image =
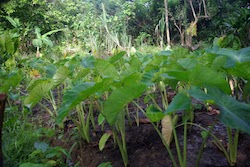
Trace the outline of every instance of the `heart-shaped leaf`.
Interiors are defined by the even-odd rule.
[[[109,124],[112,125],[115,123],[116,119],[119,114],[123,109],[125,106],[126,105],[134,99],[138,97],[145,91],[146,87],[144,84],[138,83],[137,84],[131,85],[129,85],[125,87],[121,87],[114,90],[108,99],[104,104],[103,111],[103,113]]]
[[[64,95],[63,98],[62,106],[60,108],[58,112],[58,116],[56,120],[57,123],[61,123],[63,120],[68,114],[71,109],[72,109],[82,101],[84,100],[95,93],[103,92],[103,91],[107,90],[112,83],[113,83],[113,79],[109,78],[105,78],[100,82],[99,83],[89,82],[82,83],[77,85],[71,89],[67,90]]]

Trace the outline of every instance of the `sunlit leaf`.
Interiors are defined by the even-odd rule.
[[[120,81],[120,84],[122,84],[122,86],[125,86],[134,84],[140,82],[141,78],[141,74],[137,73],[132,73],[132,74],[126,77]]]
[[[152,122],[157,122],[161,120],[165,115],[162,111],[158,110],[157,108],[152,105],[150,105],[146,110],[146,115],[148,119]]]
[[[100,167],[112,167],[111,163],[112,164],[111,162],[102,162],[102,163],[97,166]]]
[[[99,141],[99,149],[101,152],[104,148],[107,141],[111,135],[110,133],[105,133],[105,135],[104,133]]]
[[[43,43],[41,39],[33,39],[32,41],[32,45],[35,47],[37,47],[41,48]]]
[[[47,37],[43,37],[42,39],[41,37],[42,43],[43,43],[48,46],[53,47],[53,42]]]
[[[25,98],[24,103],[27,107],[31,108],[35,106],[47,93],[51,90],[53,86],[53,82],[50,80],[39,80],[41,81],[37,81],[36,84],[29,93],[27,97]]]
[[[187,69],[191,69],[196,66],[196,65],[198,62],[196,59],[186,58],[182,59],[180,59],[177,61],[183,68]]]
[[[102,59],[97,59],[95,63],[95,71],[100,75],[105,78],[106,77],[111,77],[117,79],[119,76],[117,71],[115,67],[107,61]]]
[[[64,66],[59,67],[56,71],[56,72],[53,77],[54,85],[58,85],[62,83],[69,75],[70,74],[70,70],[66,67]]]
[[[124,51],[120,52],[116,54],[109,58],[109,62],[112,64],[113,64],[122,58],[126,53],[127,52]]]

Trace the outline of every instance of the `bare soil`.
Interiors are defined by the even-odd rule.
[[[161,167],[172,166],[168,153],[156,131],[150,123],[140,123],[140,125],[133,124],[132,126],[126,125],[126,136],[129,164],[130,167]],[[98,143],[101,136],[104,132],[100,131],[100,126],[97,131],[92,133],[92,142],[89,144],[85,142],[81,142],[81,146],[79,145],[73,149],[72,156],[72,164],[79,162],[81,167],[96,167],[103,162],[111,162],[113,167],[124,167],[123,162],[118,146],[114,148],[114,144],[112,138],[109,139],[104,150],[99,152]],[[227,167],[229,165],[224,155],[216,145],[213,138],[209,136],[200,161],[200,167]],[[187,155],[187,167],[194,167],[195,162],[202,143],[201,129],[192,125],[188,134]],[[237,162],[236,167],[250,167],[250,136],[244,133],[241,133],[239,139]],[[201,125],[203,127],[208,127],[217,119],[216,115],[210,115],[210,113],[206,111],[195,111],[195,118],[194,123]],[[68,130],[64,136],[64,141],[56,140],[53,141],[53,145],[59,145],[67,149],[71,147],[73,143],[82,141],[78,138]],[[227,139],[226,128],[222,123],[218,122],[215,126],[212,133],[220,140],[227,150]],[[179,127],[177,131],[181,149],[183,145],[183,128]],[[178,160],[174,140],[170,146],[177,162]]]
[[[52,146],[60,146],[69,151],[73,144],[77,142],[71,153],[71,160],[67,162],[68,166],[73,166],[78,163],[80,167],[96,167],[103,162],[111,162],[113,167],[123,167],[124,165],[118,146],[114,147],[114,142],[112,137],[108,140],[103,151],[99,151],[98,143],[101,137],[105,132],[110,131],[109,125],[105,127],[103,132],[98,125],[96,131],[91,130],[91,142],[87,143],[80,138],[72,120],[68,120],[65,124],[64,129],[59,130],[58,133],[63,134],[63,138],[54,138],[50,141]],[[133,119],[133,125],[126,124],[126,139],[128,156],[129,162],[128,167],[171,167],[172,163],[167,151],[156,131],[147,119],[142,114],[140,123],[138,127]],[[194,112],[195,117],[193,122],[207,129],[216,121],[216,123],[212,132],[220,141],[227,150],[228,146],[226,127],[217,120],[217,113],[212,113],[203,107],[200,109],[196,109]],[[230,166],[222,151],[217,146],[214,139],[210,136],[206,142],[199,165],[201,167],[225,167]],[[187,139],[187,167],[194,167],[203,140],[201,134],[202,130],[195,126],[189,127]],[[250,135],[244,133],[240,133],[239,139],[237,159],[237,164],[234,166],[241,167],[250,167]],[[182,149],[183,143],[183,127],[181,126],[177,128],[177,133],[180,146]],[[178,162],[178,159],[174,139],[170,146],[176,161]],[[49,122],[50,119],[48,113],[41,114],[41,111],[39,114],[42,122]],[[134,111],[133,106],[129,106],[129,110]],[[169,98],[170,100],[175,95],[172,93]],[[133,117],[134,112],[131,112],[131,120]]]

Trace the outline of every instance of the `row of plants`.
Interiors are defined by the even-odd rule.
[[[113,133],[104,133],[99,142],[100,151],[105,148],[105,144],[109,137],[113,137],[114,142],[120,150],[125,166],[130,162],[126,147],[126,141],[125,120],[131,121],[130,112],[127,105],[132,105],[137,109],[137,113],[141,112],[146,115],[159,135],[168,152],[174,166],[187,166],[187,137],[189,125],[198,126],[207,133],[204,142],[211,135],[222,150],[229,164],[233,166],[237,163],[237,147],[240,130],[249,134],[250,120],[249,115],[250,107],[249,103],[249,58],[250,48],[244,48],[238,51],[219,47],[215,41],[214,46],[205,50],[200,50],[192,52],[182,48],[178,48],[153,54],[142,54],[138,52],[128,57],[125,52],[121,52],[105,59],[98,58],[91,55],[79,55],[69,58],[54,59],[50,58],[38,58],[20,59],[22,67],[18,67],[15,59],[12,60],[14,64],[7,66],[9,58],[1,68],[1,92],[7,92],[12,101],[20,101],[21,105],[22,116],[18,115],[8,118],[4,125],[4,134],[8,132],[18,133],[17,129],[22,130],[31,123],[21,124],[31,112],[33,108],[38,106],[48,112],[51,118],[49,124],[52,131],[48,137],[53,137],[53,132],[61,129],[66,118],[72,120],[76,126],[80,137],[86,142],[91,143],[90,131],[94,130],[98,124],[103,127],[108,124]],[[219,107],[220,114],[218,116],[219,120],[227,127],[229,150],[226,150],[212,133],[212,126],[210,130],[193,123],[195,105],[191,99],[202,101],[206,106],[215,105]],[[61,148],[52,148],[57,153],[49,154],[51,150],[46,143],[36,141],[42,136],[40,132],[31,134],[31,143],[36,146],[30,150],[34,150],[29,157],[45,156],[45,161],[41,162],[31,158],[25,159],[29,166],[31,163],[48,164],[55,156],[63,154],[69,158],[70,154]],[[179,126],[183,126],[183,144],[180,144],[176,131]],[[169,104],[166,87],[176,92],[174,99]],[[169,146],[173,139],[177,150],[178,161],[177,162]],[[160,91],[162,103],[157,103],[153,94]],[[16,110],[9,100],[7,111],[7,115]],[[146,109],[137,101],[143,97],[149,105]],[[202,152],[202,147],[195,166],[199,166],[199,162]],[[51,166],[58,165],[54,160]],[[179,117],[177,111],[183,113]],[[139,120],[138,113],[135,120]],[[10,125],[15,129],[8,129]],[[10,156],[6,152],[5,157]],[[157,125],[161,124],[162,129]],[[7,165],[11,161],[6,161]]]

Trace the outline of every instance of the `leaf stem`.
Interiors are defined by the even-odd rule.
[[[170,148],[164,139],[161,133],[157,127],[154,123],[150,121],[150,122],[153,126],[156,131],[162,140],[164,145],[167,150],[169,155],[174,167],[178,167],[174,158],[172,152]],[[134,101],[133,102],[146,117],[146,114],[144,110]]]

